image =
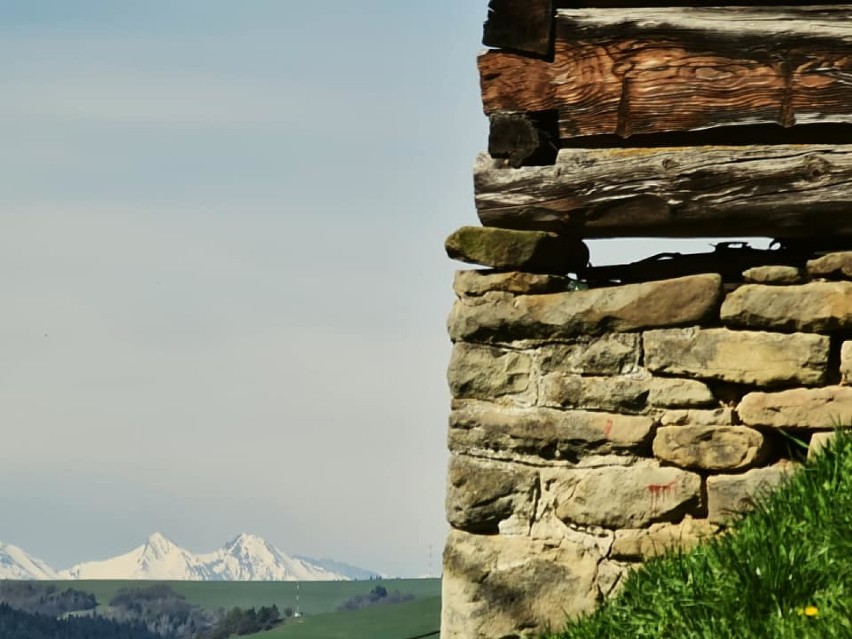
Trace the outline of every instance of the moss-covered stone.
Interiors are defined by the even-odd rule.
[[[547,232],[537,231],[520,231],[494,228],[466,226],[459,229],[449,236],[444,244],[449,257],[463,262],[487,266],[496,269],[558,274],[577,271],[587,265],[589,257],[588,249],[582,241]]]

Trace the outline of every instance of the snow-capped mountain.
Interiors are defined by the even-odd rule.
[[[301,560],[313,565],[315,565],[335,573],[343,575],[351,580],[365,580],[381,578],[386,578],[387,575],[368,570],[342,562],[326,558],[318,559],[298,555],[294,555],[295,559]]]
[[[13,545],[0,542],[0,580],[52,580],[59,579],[59,574],[43,561],[31,556],[21,549]]]
[[[67,570],[59,572],[62,579],[137,579],[170,580],[207,580],[209,576],[202,561],[196,556],[178,546],[160,533],[154,533],[140,546],[125,554],[105,560],[80,563]]]
[[[301,559],[290,557],[258,536],[243,533],[213,553],[195,554],[178,546],[161,534],[155,533],[142,545],[123,555],[106,560],[82,563],[60,573],[60,579],[123,579],[214,581],[318,581],[349,580],[347,576]]]
[[[307,561],[289,556],[277,549],[260,537],[244,533],[209,555],[200,556],[218,580],[251,581],[322,581],[349,580],[348,577]]]

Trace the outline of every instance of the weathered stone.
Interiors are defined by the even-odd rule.
[[[450,418],[449,447],[452,452],[475,452],[496,458],[513,459],[558,459],[575,463],[583,456],[592,451],[601,454],[632,451],[646,447],[650,439],[654,423],[652,419],[642,416],[632,416],[580,411],[562,411],[546,408],[527,409],[503,407],[483,402],[456,402]]]
[[[614,333],[595,338],[576,339],[569,343],[562,343],[542,346],[537,352],[538,364],[543,374],[554,372],[565,374],[606,375],[628,374],[638,371],[641,354],[641,336],[636,333]]]
[[[672,378],[655,378],[651,378],[648,400],[648,405],[656,407],[696,407],[711,406],[717,403],[713,393],[706,384],[696,380]]]
[[[657,458],[683,468],[714,470],[738,470],[751,467],[764,461],[767,453],[766,441],[760,432],[743,426],[673,426],[659,428],[653,443],[653,452]]]
[[[644,333],[645,365],[654,372],[695,377],[764,387],[793,384],[814,385],[822,383],[828,366],[830,340],[825,336],[801,333],[783,334],[749,331],[734,331],[727,329],[702,329],[693,327],[684,329],[653,330]]]
[[[752,426],[787,428],[820,429],[852,426],[852,387],[840,386],[833,386],[816,389],[795,389],[771,393],[756,392],[747,394],[739,404],[737,411],[743,423]]]
[[[448,488],[445,505],[448,523],[455,528],[481,534],[497,534],[503,521],[511,520],[528,533],[531,523],[538,486],[537,474],[533,471],[505,463],[454,455],[450,460],[448,476]]]
[[[841,348],[841,361],[840,370],[843,384],[848,384],[852,383],[852,341],[844,341]]]
[[[748,283],[783,285],[781,284],[796,284],[802,282],[803,278],[801,272],[797,267],[777,265],[779,266],[762,266],[750,268],[743,272],[743,280]]]
[[[632,529],[616,531],[615,538],[610,555],[612,558],[631,561],[644,561],[674,551],[690,551],[702,541],[713,536],[720,528],[706,520],[687,517],[680,523],[675,524],[667,523],[655,524],[646,529]]]
[[[638,412],[645,408],[650,388],[650,378],[646,376],[629,375],[606,377],[591,377],[576,375],[551,374],[543,378],[540,387],[539,404],[549,406],[582,408],[587,410],[626,411]]]
[[[667,280],[547,295],[525,295],[496,300],[488,304],[467,304],[462,300],[457,300],[449,319],[449,334],[454,341],[509,341],[527,339],[556,339],[615,332],[628,332],[647,328],[675,326],[700,322],[715,311],[721,296],[721,277],[713,273]]]
[[[601,598],[615,597],[621,590],[631,570],[637,566],[626,563],[607,559],[600,562],[598,569],[598,588]]]
[[[716,409],[682,409],[668,410],[661,415],[660,422],[662,426],[720,426],[733,424],[733,412],[731,408],[727,407],[721,407]]]
[[[557,544],[517,537],[471,535],[460,531],[451,531],[444,553],[444,569],[442,583],[442,609],[441,638],[446,639],[491,639],[543,633],[549,628],[563,627],[566,620],[592,611],[597,601],[597,567],[601,558],[583,546],[567,540]]]
[[[852,251],[846,251],[829,254],[814,260],[808,261],[807,266],[808,273],[813,277],[834,278],[848,278],[852,279]]]
[[[562,274],[580,269],[587,265],[589,256],[588,248],[581,240],[563,237],[554,233],[539,231],[523,231],[489,227],[465,226],[450,234],[445,243],[446,252],[450,258],[503,270],[529,271],[535,273],[545,273]]]
[[[697,510],[701,501],[701,478],[696,474],[672,467],[663,467],[651,461],[629,467],[617,467],[586,470],[564,470],[560,478],[552,483],[543,477],[544,490],[552,492],[556,495],[556,514],[563,521],[567,523],[616,529],[621,528],[637,528],[659,521],[673,521]]]
[[[783,481],[798,467],[790,462],[781,462],[766,468],[757,468],[739,475],[724,475],[709,477],[707,481],[708,520],[713,523],[724,523],[753,509],[757,500],[780,486]]]
[[[810,332],[821,332],[842,330],[852,328],[852,282],[842,281],[838,282],[816,282],[795,286],[783,286],[744,285],[728,295],[721,307],[721,318],[724,323],[734,326]]]
[[[528,273],[519,271],[501,272],[489,270],[460,270],[455,273],[454,284],[454,291],[458,297],[479,297],[487,293],[495,291],[509,293],[514,295],[525,294],[538,294],[558,292],[569,290],[573,282],[570,278],[555,275]]]
[[[475,398],[488,399],[521,394],[530,389],[530,376],[532,368],[532,359],[530,355],[520,352],[460,342],[454,345],[448,372],[448,381],[453,398]]]
[[[809,443],[807,457],[808,461],[812,460],[828,446],[832,443],[835,438],[835,432],[818,432],[813,434]]]

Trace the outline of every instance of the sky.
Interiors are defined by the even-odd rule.
[[[209,552],[243,531],[261,535],[287,553],[329,557],[400,577],[438,573],[446,526],[443,512],[449,399],[444,372],[451,352],[444,322],[452,304],[452,263],[443,252],[443,239],[458,226],[477,223],[472,194],[472,161],[487,144],[487,122],[481,111],[476,64],[487,0],[328,0],[321,3],[290,0],[4,0],[0,6],[0,290],[4,299],[0,323],[0,540],[17,545],[57,568],[127,552],[156,530],[194,552]],[[646,257],[673,245],[646,241],[594,243],[592,259],[602,264]]]

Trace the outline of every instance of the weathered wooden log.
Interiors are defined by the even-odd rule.
[[[702,147],[611,149],[562,149],[554,166],[504,169],[504,162],[481,155],[475,169],[476,206],[480,220],[486,226],[531,230],[552,230],[586,238],[634,237],[727,237],[764,236],[774,238],[807,238],[852,235],[852,145],[787,145],[779,146]]]
[[[486,52],[479,57],[483,102],[486,113],[558,110],[560,138],[607,134],[628,135],[705,129],[712,127],[772,123],[787,126],[810,123],[852,123],[852,5],[810,7],[671,8],[619,10],[607,9],[557,10],[555,51],[553,62],[506,52]]]
[[[483,45],[544,56],[549,56],[552,50],[552,34],[554,14],[553,0],[489,0],[489,15],[484,27]]]

